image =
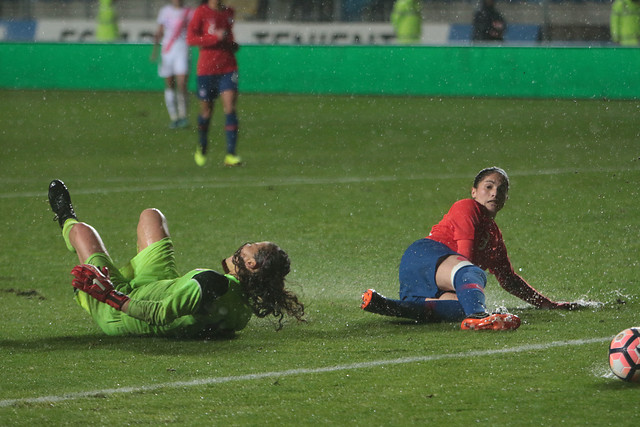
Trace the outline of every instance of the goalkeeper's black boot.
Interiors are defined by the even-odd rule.
[[[48,196],[52,211],[55,213],[54,220],[58,220],[60,227],[62,228],[66,220],[72,218],[77,219],[76,215],[74,211],[69,192],[64,183],[60,180],[56,179],[51,182],[49,186]]]

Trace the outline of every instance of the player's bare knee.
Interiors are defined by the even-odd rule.
[[[169,236],[168,225],[165,216],[160,210],[153,208],[148,208],[141,212],[137,230],[138,240],[138,246],[140,251],[151,244]]]
[[[158,209],[154,208],[147,208],[142,211],[140,215],[139,222],[140,224],[151,223],[165,223],[166,221],[164,214]]]

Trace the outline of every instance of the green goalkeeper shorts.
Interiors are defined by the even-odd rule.
[[[168,237],[150,245],[135,256],[123,267],[117,268],[110,256],[104,253],[96,253],[87,258],[85,263],[101,267],[107,267],[110,273],[110,277],[115,289],[125,294],[129,294],[135,288],[151,282],[167,279],[173,279],[179,277],[176,265],[172,239]],[[92,298],[82,292],[76,292],[76,301],[87,311],[91,314]]]

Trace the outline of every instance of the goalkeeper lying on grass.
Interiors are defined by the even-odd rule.
[[[290,271],[289,256],[273,242],[245,243],[231,256],[222,261],[223,274],[207,269],[195,269],[182,276],[177,271],[173,246],[165,216],[158,209],[145,209],[141,214],[137,229],[138,254],[123,268],[116,268],[96,230],[88,224],[78,221],[67,188],[61,180],[53,180],[49,187],[49,203],[59,222],[67,248],[72,252],[76,252],[81,264],[72,269],[76,302],[88,312],[107,335],[146,335],[185,338],[206,338],[232,335],[246,326],[252,314],[262,317],[272,315],[278,318],[278,330],[281,326],[285,313],[303,321],[304,307],[296,296],[285,288],[285,277]]]

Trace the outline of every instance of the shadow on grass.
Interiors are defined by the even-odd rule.
[[[510,308],[505,310],[520,317],[522,321],[522,326],[542,325],[551,322],[561,321],[565,323],[570,321],[571,317],[574,322],[577,322],[585,316],[589,316],[595,313],[600,316],[607,316],[607,311],[602,307],[595,308],[589,307],[582,307],[569,310],[551,310],[541,309],[531,306],[526,307]],[[369,327],[377,327],[378,329],[382,327],[390,328],[395,327],[430,330],[430,329],[441,330],[453,329],[458,331],[462,318],[456,321],[421,321],[404,318],[380,315],[368,312],[366,318],[359,319]]]
[[[611,381],[607,381],[606,383],[602,384],[595,384],[594,387],[599,391],[616,391],[632,389],[640,389],[640,383],[636,383],[620,380],[616,378],[611,378]]]
[[[209,353],[214,349],[209,345],[218,342],[225,342],[234,341],[236,337],[216,337],[204,339],[183,339],[139,336],[130,336],[118,337],[99,334],[88,334],[90,335],[64,336],[42,338],[8,339],[0,339],[0,348],[6,351],[21,352],[40,352],[44,353],[64,351],[90,350],[94,349],[157,354],[188,354]]]

